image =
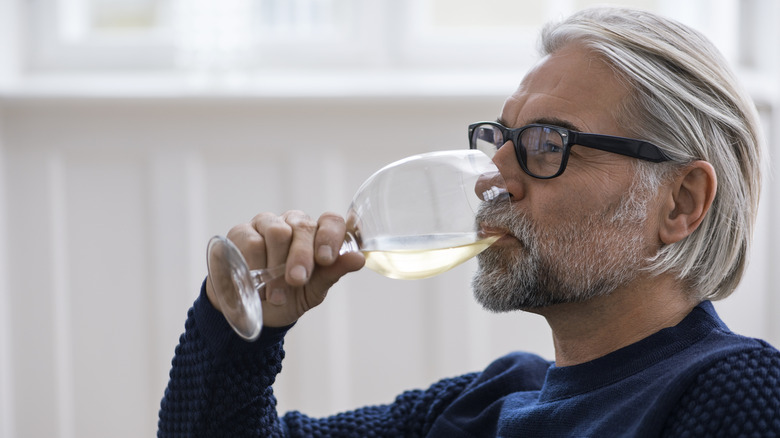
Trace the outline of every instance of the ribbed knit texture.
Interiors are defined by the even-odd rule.
[[[266,329],[257,343],[247,343],[235,337],[225,328],[229,340],[217,345],[209,345],[197,325],[196,311],[191,309],[173,361],[169,384],[161,404],[158,426],[158,437],[407,437],[423,437],[442,411],[478,374],[469,374],[438,382],[425,391],[419,390],[403,392],[392,404],[368,407],[322,419],[310,418],[298,412],[290,412],[279,420],[276,410],[276,401],[271,388],[280,370],[284,355],[281,338],[286,330]],[[209,349],[220,349],[220,355],[212,354]],[[202,319],[211,319],[214,315],[209,312]]]
[[[406,391],[388,405],[371,406],[321,419],[310,418],[296,411],[278,417],[272,386],[281,369],[283,337],[288,328],[264,330],[260,340],[251,344],[234,337],[221,315],[210,306],[198,301],[189,315],[172,364],[170,381],[160,408],[158,437],[420,437],[424,436],[465,437],[500,435],[513,436],[527,432],[534,436],[575,436],[770,437],[779,435],[780,425],[780,352],[765,343],[731,334],[719,320],[710,304],[697,309],[678,327],[661,332],[634,346],[581,366],[581,373],[572,368],[549,368],[550,363],[530,354],[511,354],[494,362],[483,372],[442,380],[425,390]],[[577,374],[580,383],[597,382],[617,373],[626,376],[604,386],[599,383],[582,393],[572,379],[573,393],[550,398],[556,384],[565,388],[567,380]],[[628,359],[640,348],[668,353],[648,360],[644,370]],[[687,336],[692,340],[681,342],[677,352],[669,351],[668,340]]]
[[[767,348],[735,354],[724,359],[715,364],[707,371],[699,375],[680,400],[677,408],[672,411],[664,431],[664,436],[677,437],[773,437],[780,434],[780,357],[775,349]]]
[[[276,401],[271,388],[276,376],[281,370],[281,362],[284,354],[280,343],[268,346],[261,355],[251,355],[238,351],[231,361],[222,361],[209,351],[197,327],[191,310],[185,326],[187,331],[180,339],[172,365],[169,384],[161,406],[158,435],[164,437],[237,437],[280,436],[280,425],[275,412]]]
[[[425,391],[418,390],[405,392],[396,398],[391,405],[368,407],[322,419],[313,419],[298,412],[291,412],[284,416],[284,421],[293,437],[424,437],[443,409],[475,378],[477,374],[470,374],[451,379],[442,380]]]

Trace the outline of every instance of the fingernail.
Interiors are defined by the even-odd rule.
[[[320,260],[324,262],[328,262],[332,261],[333,257],[333,252],[330,246],[324,245],[323,245],[318,248],[318,256]]]
[[[304,267],[299,265],[292,268],[290,272],[290,278],[295,281],[300,283],[304,283],[307,278],[307,273]]]

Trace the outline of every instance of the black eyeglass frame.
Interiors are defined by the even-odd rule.
[[[616,136],[580,132],[553,125],[541,124],[531,124],[517,128],[508,128],[496,122],[484,121],[471,124],[468,128],[469,142],[470,149],[478,149],[473,137],[474,131],[478,126],[490,125],[496,128],[502,133],[504,144],[511,140],[514,146],[516,158],[526,174],[539,179],[551,179],[561,175],[565,169],[570,152],[571,146],[576,145],[582,146],[653,162],[660,162],[672,160],[659,147],[647,141]],[[523,147],[519,141],[522,132],[533,127],[544,127],[555,131],[562,137],[564,150],[559,169],[553,176],[539,176],[532,173],[527,167],[522,151]],[[502,146],[497,146],[497,150]]]

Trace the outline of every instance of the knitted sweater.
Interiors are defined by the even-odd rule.
[[[317,420],[294,411],[278,417],[272,387],[283,358],[283,337],[288,329],[265,328],[258,342],[248,343],[235,336],[220,313],[213,309],[203,291],[190,312],[172,363],[170,379],[159,413],[158,437],[302,437],[323,436],[356,437],[435,437],[532,436],[536,437],[695,436],[775,436],[780,434],[780,352],[763,341],[738,336],[727,329],[709,302],[701,303],[681,323],[593,361],[571,367],[559,367],[533,354],[515,353],[498,359],[481,372],[442,380],[425,389],[404,392],[388,405],[371,406]]]

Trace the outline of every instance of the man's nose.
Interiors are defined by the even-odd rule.
[[[502,147],[498,149],[492,159],[499,171],[505,183],[505,188],[512,200],[520,200],[524,195],[524,183],[526,178],[530,178],[521,167],[516,154],[514,144],[511,140],[507,140]]]

